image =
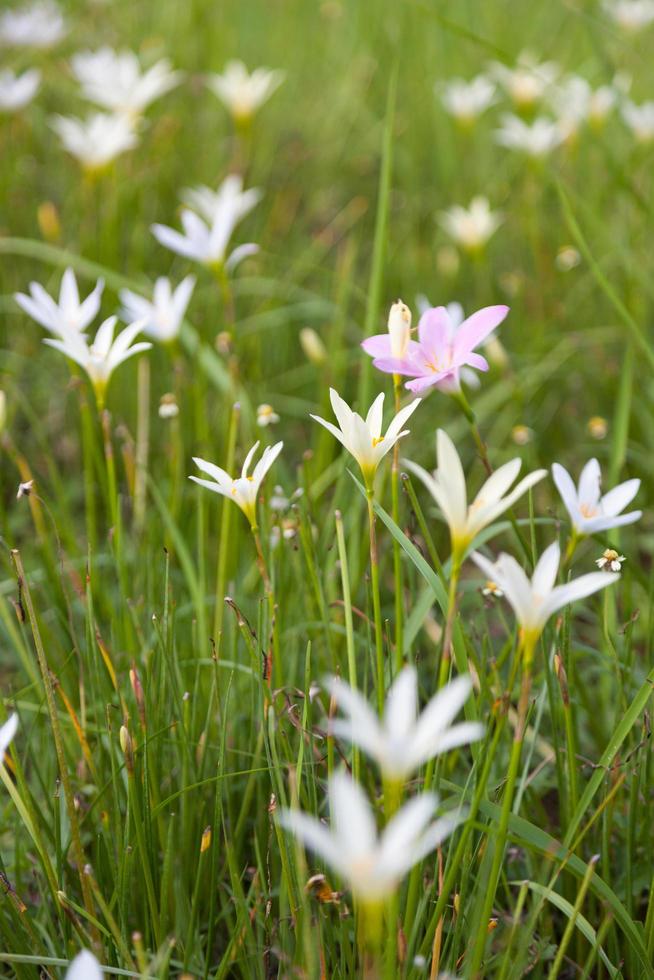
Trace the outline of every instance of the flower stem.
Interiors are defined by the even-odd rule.
[[[476,421],[476,417],[462,389],[453,394],[455,400],[459,405],[468,422],[479,455],[489,477],[493,471],[487,452],[487,448],[482,438]]]
[[[150,405],[150,361],[146,358],[140,357],[138,365],[137,398],[137,422],[134,487],[134,528],[137,535],[141,534],[145,523],[146,509],[146,487],[149,449]]]
[[[448,592],[448,609],[444,632],[443,646],[439,670],[438,689],[444,687],[448,680],[452,651],[452,644],[457,604],[457,591],[461,566],[461,557],[453,551],[451,563],[451,568]]]
[[[491,870],[486,886],[486,892],[475,941],[472,948],[472,959],[468,974],[471,978],[479,974],[484,955],[488,930],[488,922],[491,913],[500,875],[508,833],[508,829],[525,732],[531,686],[534,642],[531,638],[522,642],[519,653],[522,659],[522,679],[517,718],[499,824],[496,835]]]
[[[229,550],[230,529],[232,514],[231,502],[225,498],[222,503],[217,565],[213,630],[214,641],[219,652],[220,650],[225,606],[224,601]],[[239,403],[234,403],[231,413],[227,439],[226,470],[229,474],[233,471],[240,409]]]
[[[383,713],[384,703],[384,663],[383,638],[383,628],[381,612],[379,572],[376,531],[376,518],[373,505],[374,497],[374,491],[372,487],[367,487],[367,492],[370,544],[371,579],[375,636],[376,662],[376,682],[377,704],[380,717]]]
[[[395,668],[398,673],[401,669],[403,664],[404,644],[404,623],[401,549],[399,542],[393,537],[393,557],[395,604]],[[397,440],[393,448],[393,456],[391,474],[392,508],[393,521],[399,526],[399,444]],[[401,400],[401,377],[394,374],[395,413],[399,413]]]

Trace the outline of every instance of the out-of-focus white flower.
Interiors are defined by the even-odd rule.
[[[468,125],[475,121],[480,115],[496,101],[496,85],[486,76],[481,74],[468,81],[458,78],[453,78],[444,84],[437,82],[435,86],[435,90],[447,112],[459,122]]]
[[[472,558],[485,575],[500,586],[513,609],[522,630],[525,646],[532,648],[550,616],[568,604],[591,595],[618,580],[620,575],[603,572],[592,572],[559,586],[555,586],[560,560],[560,547],[555,541],[542,554],[535,568],[531,581],[518,563],[512,556],[502,553],[494,563],[477,552],[473,553]]]
[[[618,103],[619,94],[619,90],[614,82],[614,85],[603,85],[591,91],[588,106],[588,119],[591,125],[596,128],[602,125]]]
[[[482,196],[475,196],[467,209],[456,204],[440,214],[439,221],[442,226],[456,243],[470,253],[477,253],[481,251],[490,238],[501,224],[504,217],[498,212],[492,212],[488,199]]]
[[[496,142],[508,148],[520,151],[534,158],[541,158],[547,155],[562,143],[566,136],[564,130],[556,122],[540,117],[529,123],[511,114],[504,114],[501,119],[501,127],[494,132]]]
[[[181,196],[183,203],[196,212],[206,221],[210,224],[219,217],[226,221],[231,221],[232,229],[261,201],[263,194],[259,188],[243,189],[243,179],[241,175],[235,174],[230,174],[222,182],[216,191],[204,186],[182,190]]]
[[[569,473],[558,463],[553,463],[552,472],[554,481],[564,503],[575,531],[579,535],[586,535],[630,524],[639,520],[642,515],[640,510],[621,515],[625,507],[629,505],[639,490],[641,481],[637,479],[628,480],[617,486],[602,497],[601,492],[601,471],[597,459],[593,458],[584,467],[581,473],[578,487],[575,486]]]
[[[504,596],[504,593],[500,587],[492,580],[487,580],[481,591],[484,597],[500,598]]]
[[[605,418],[598,416],[593,416],[588,420],[587,427],[590,436],[597,440],[601,440],[605,438],[608,432],[608,423]]]
[[[142,322],[133,323],[123,329],[114,340],[114,333],[117,320],[117,316],[111,316],[101,324],[91,345],[89,345],[86,337],[77,331],[69,330],[61,333],[58,339],[45,338],[44,342],[62,353],[83,368],[92,382],[99,408],[104,406],[106,390],[113,372],[121,363],[136,354],[150,349],[152,345],[148,342],[132,343],[143,327]]]
[[[512,429],[511,433],[512,439],[516,445],[523,446],[527,445],[533,439],[533,431],[527,426],[523,424],[517,424]]]
[[[377,762],[386,780],[402,783],[418,768],[429,760],[450,750],[477,740],[483,736],[483,725],[473,722],[452,723],[470,694],[472,686],[469,677],[459,677],[441,689],[428,703],[422,713],[418,716],[418,682],[416,669],[407,665],[397,676],[387,695],[383,720],[379,719],[360,693],[338,678],[331,678],[329,687],[332,697],[345,714],[343,718],[331,719],[330,724],[332,732],[358,746]]]
[[[99,312],[104,283],[102,279],[98,280],[92,292],[81,302],[75,275],[72,268],[67,268],[62,276],[58,302],[53,299],[38,282],[29,283],[30,296],[20,293],[15,294],[15,300],[28,315],[52,334],[62,337],[71,332],[83,333]]]
[[[650,143],[654,138],[654,101],[648,101],[638,105],[629,100],[624,100],[621,107],[622,118],[636,139],[640,143]]]
[[[241,123],[249,120],[263,103],[264,104],[284,81],[285,73],[279,70],[272,70],[262,67],[256,69],[250,74],[244,63],[239,60],[231,60],[226,64],[222,74],[213,74],[208,76],[207,85],[220,99],[237,122]]]
[[[416,797],[402,807],[378,835],[372,810],[361,788],[347,775],[338,772],[329,781],[329,798],[332,824],[330,830],[320,821],[298,810],[282,810],[278,818],[280,823],[303,841],[306,846],[324,858],[349,885],[357,899],[364,903],[379,904],[395,891],[405,874],[435,848],[454,830],[460,819],[457,815],[446,815],[432,823],[432,817],[438,805],[438,798],[429,792]]]
[[[151,230],[161,244],[177,253],[211,266],[223,267],[228,271],[233,270],[244,258],[257,252],[258,245],[251,243],[239,246],[226,258],[228,245],[236,226],[256,206],[262,195],[258,189],[243,190],[242,178],[237,175],[229,175],[215,192],[205,187],[190,189],[184,192],[184,200],[195,210],[183,209],[181,215],[184,235],[173,229],[159,224],[153,225]]]
[[[567,272],[579,266],[581,260],[581,256],[578,250],[572,246],[562,246],[557,252],[555,260],[555,265],[560,271]]]
[[[330,389],[330,401],[340,427],[338,427],[314,414],[310,417],[325,427],[345,448],[357,461],[361,469],[367,488],[370,486],[380,462],[400,438],[409,433],[402,428],[421,401],[416,399],[398,412],[390,424],[385,435],[381,434],[383,419],[384,392],[380,393],[374,401],[364,420],[358,413],[353,411],[334,389]]]
[[[160,400],[158,412],[159,417],[163,419],[171,419],[177,417],[179,414],[179,408],[176,397],[173,393],[165,393]]]
[[[103,980],[103,974],[99,963],[95,956],[90,952],[86,950],[82,950],[71,962],[66,974],[65,980]]]
[[[9,718],[0,728],[0,762],[1,764],[8,747],[16,733],[18,726],[18,715],[14,713]]]
[[[603,7],[606,12],[622,30],[634,33],[650,25],[654,20],[654,0],[604,0]]]
[[[99,171],[109,165],[116,157],[137,145],[138,139],[129,119],[123,115],[110,115],[96,112],[85,120],[73,117],[55,116],[51,119],[51,126],[61,140],[65,150],[75,157],[87,171]]]
[[[33,487],[34,481],[35,480],[31,479],[27,481],[19,483],[18,490],[16,494],[16,499],[19,500],[25,497],[30,497]]]
[[[82,94],[84,98],[114,113],[125,114],[133,118],[139,116],[155,100],[178,84],[183,76],[181,72],[173,71],[169,59],[162,59],[144,72],[141,67],[138,57],[133,51],[116,51],[106,46],[94,52],[86,51],[75,54],[71,60],[72,71],[82,88]]]
[[[444,430],[438,429],[436,435],[438,469],[432,476],[420,466],[410,461],[405,461],[405,465],[421,479],[439,507],[449,527],[453,554],[459,562],[467,547],[477,534],[513,505],[527,491],[547,475],[547,470],[541,469],[530,473],[508,492],[518,475],[522,464],[520,459],[516,458],[499,467],[484,483],[472,503],[468,505],[465,477],[459,456],[453,442]]]
[[[63,37],[66,31],[65,22],[57,4],[49,0],[36,0],[38,1],[24,7],[6,11],[0,15],[0,44],[17,47],[29,47],[43,49],[51,47]]]
[[[259,490],[264,478],[283,448],[283,441],[265,448],[261,458],[254,468],[252,475],[249,475],[249,468],[259,445],[258,440],[246,456],[240,478],[233,478],[217,465],[196,457],[192,458],[200,470],[213,479],[207,480],[193,476],[188,477],[193,481],[210,490],[233,500],[241,509],[253,528],[257,526],[256,507]]]
[[[32,101],[39,87],[41,79],[41,72],[35,69],[31,69],[19,75],[10,70],[0,71],[0,111],[7,112],[15,112],[21,110]]]
[[[493,63],[490,68],[492,74],[504,89],[516,106],[521,109],[530,108],[542,98],[559,74],[559,66],[553,62],[539,62],[531,52],[523,52],[518,58],[514,69],[498,62]]]
[[[177,337],[195,285],[195,276],[188,275],[173,291],[170,279],[161,276],[156,280],[151,301],[127,289],[121,290],[119,296],[124,308],[122,315],[127,322],[142,321],[142,332],[160,343],[169,343]]]
[[[619,90],[612,85],[604,85],[593,90],[587,80],[578,75],[569,75],[551,89],[549,103],[566,138],[575,135],[582,123],[588,122],[596,128],[601,126],[617,103]]]
[[[257,416],[256,421],[258,426],[265,427],[278,423],[280,419],[279,415],[274,410],[270,404],[265,403],[259,405],[257,409]]]

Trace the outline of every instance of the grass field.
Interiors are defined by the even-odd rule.
[[[0,107],[4,71],[40,71],[38,92],[14,111],[0,112],[0,280],[1,364],[0,636],[3,718],[19,721],[0,770],[0,960],[3,977],[59,977],[82,949],[92,952],[106,976],[229,978],[654,978],[654,761],[651,736],[654,447],[652,181],[654,16],[648,0],[535,2],[420,0],[193,0],[62,2],[63,31],[39,44],[33,23],[22,45],[0,9]],[[63,147],[55,119],[108,111],[86,97],[74,56],[104,47],[137,52],[144,69],[166,57],[179,73],[148,107],[115,107],[117,130],[132,146],[100,166],[87,166]],[[158,333],[135,312],[131,343],[152,345],[117,365],[108,385],[98,327],[165,276],[176,286],[193,274],[179,331],[168,300]],[[204,204],[232,240],[200,261],[168,249],[155,225],[181,230],[182,210],[203,211],[186,188],[218,188],[231,173],[261,195]],[[226,105],[207,84],[232,59],[275,70],[268,98],[250,112]],[[103,280],[94,318],[49,306],[50,325],[21,299],[34,281],[55,298],[74,272],[82,300]],[[472,119],[456,118],[444,105],[448,80],[488,77],[488,105]],[[444,313],[419,314],[457,302],[466,314],[493,307],[448,346]],[[257,440],[257,454],[284,441],[266,476],[231,482]],[[543,153],[510,148],[506,132],[541,117]],[[577,481],[591,459],[598,460],[604,494],[628,480],[642,481],[601,502],[593,463],[576,501],[557,463]],[[384,427],[352,421],[330,388],[363,416],[384,391]],[[481,196],[488,200],[492,218],[454,220],[444,214]],[[96,103],[136,93],[110,67]],[[378,371],[360,343],[376,334],[396,366]],[[405,405],[407,434],[392,447],[391,419]],[[95,961],[86,957],[69,971],[74,980],[95,979]],[[235,265],[225,257],[246,242],[259,246]],[[335,403],[346,448],[313,415],[336,425]],[[506,503],[510,485],[543,469]],[[57,34],[55,8],[36,17]],[[95,133],[86,149],[97,156],[106,138]],[[188,479],[219,482],[223,495]],[[384,732],[374,720],[387,703]]]

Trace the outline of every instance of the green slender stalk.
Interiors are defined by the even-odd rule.
[[[136,534],[140,536],[145,525],[146,509],[146,495],[149,447],[150,415],[150,360],[140,356],[138,366],[137,395],[137,419],[134,484],[134,529]]]
[[[80,391],[80,412],[82,424],[82,444],[84,479],[86,528],[88,549],[94,555],[97,547],[97,518],[94,470],[95,437],[92,411],[85,393]]]
[[[221,647],[225,605],[224,600],[226,584],[227,566],[229,555],[230,529],[232,516],[231,501],[224,499],[222,505],[217,561],[213,634],[218,653]],[[239,419],[240,415],[240,405],[236,402],[232,408],[228,430],[226,462],[225,467],[227,473],[233,473]]]
[[[353,690],[357,690],[357,675],[351,595],[347,554],[342,516],[339,510],[335,512],[335,519],[343,601],[346,636],[346,643],[349,683]],[[358,747],[353,745],[353,774],[356,781],[359,777],[359,763],[360,759]]]
[[[380,589],[378,555],[376,532],[376,517],[373,504],[374,500],[374,490],[370,486],[366,490],[368,506],[371,577],[375,638],[376,664],[376,683],[377,705],[380,718],[383,714],[385,694],[384,668],[383,627],[381,611]]]
[[[588,867],[578,891],[572,914],[568,920],[562,939],[546,980],[555,980],[560,976],[560,972],[567,947],[572,937],[579,914],[597,864],[600,855],[594,855],[588,863]]]
[[[395,617],[395,668],[398,673],[402,669],[404,656],[404,617],[401,549],[398,541],[394,537],[392,542],[393,554]],[[394,444],[391,474],[392,509],[392,516],[395,523],[400,527],[399,504],[399,441]],[[394,374],[393,378],[394,384],[395,410],[396,415],[400,410],[402,388],[400,376]]]
[[[49,669],[28,583],[25,574],[20,554],[17,549],[12,549],[11,554],[17,577],[19,591],[23,597],[34,641],[41,674],[58,765],[70,827],[72,849],[79,877],[85,909],[91,921],[95,918],[95,909],[88,877],[85,873],[86,860],[81,838],[78,814],[66,759],[61,729],[56,706],[52,676]],[[99,944],[99,932],[93,927],[94,940]]]

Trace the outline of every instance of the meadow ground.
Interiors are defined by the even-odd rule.
[[[652,297],[653,5],[647,0],[541,2],[400,0],[64,1],[20,23],[0,9],[0,276],[1,365],[0,624],[4,765],[0,765],[0,955],[3,977],[63,976],[71,960],[74,980],[105,976],[234,978],[405,977],[654,978],[654,764],[651,741],[654,436]],[[243,78],[215,79],[232,58],[283,73],[259,78],[261,105],[248,104]],[[257,439],[267,468],[232,481]],[[88,137],[57,117],[85,117],[107,113]],[[128,59],[78,57],[104,47],[138,53],[141,69]],[[447,89],[448,79],[481,76],[474,92]],[[163,275],[186,296],[159,283],[156,309],[143,304]],[[139,73],[163,60],[143,98]],[[116,348],[101,321],[120,312]],[[386,430],[401,406],[408,435]],[[19,84],[2,70],[41,72]],[[360,347],[370,336],[380,366]],[[341,426],[338,437],[311,415]]]

